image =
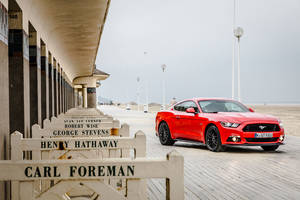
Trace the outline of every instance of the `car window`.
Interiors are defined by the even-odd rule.
[[[225,103],[225,105],[226,109],[230,111],[231,112],[244,112],[244,109],[241,107],[231,102],[229,102]]]
[[[230,100],[202,100],[204,101],[199,101],[199,104],[201,108],[204,113],[225,112],[249,112],[249,111],[245,106],[240,103],[236,101]]]
[[[191,101],[187,101],[180,103],[174,106],[174,109],[178,111],[185,112],[186,112],[186,109],[191,108],[191,107],[195,109],[196,112],[199,112],[199,110],[195,102]]]
[[[184,104],[184,102],[178,104],[177,103],[174,107],[175,110],[180,111],[185,111]]]

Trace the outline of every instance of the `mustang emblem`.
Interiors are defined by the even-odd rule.
[[[261,125],[259,126],[260,130],[264,130],[267,126],[266,126]]]

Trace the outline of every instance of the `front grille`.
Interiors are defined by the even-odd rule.
[[[280,131],[280,128],[278,124],[250,124],[246,125],[243,129],[244,132],[267,132]]]
[[[271,138],[245,138],[247,142],[276,142],[278,139],[278,137],[275,137]]]

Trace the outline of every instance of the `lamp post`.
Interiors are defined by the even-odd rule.
[[[145,85],[146,89],[146,104],[144,106],[144,113],[148,113],[149,107],[148,108],[149,104],[149,92],[148,87],[149,89],[149,83],[147,79],[146,81],[146,87]],[[146,67],[147,62],[147,58],[146,60],[147,56],[147,52],[145,51],[144,50],[145,69],[147,66]]]
[[[148,91],[149,84],[147,79],[146,84],[146,103],[144,107],[144,113],[148,113],[149,109],[149,94],[148,96],[149,92],[149,89]]]
[[[139,87],[140,77],[137,77],[137,110],[139,111],[140,97],[139,98],[140,93],[139,95],[140,90],[139,92]]]
[[[234,31],[234,35],[238,40],[238,47],[237,52],[238,62],[237,60],[238,66],[238,101],[241,101],[241,87],[240,80],[241,82],[240,73],[240,39],[242,36],[244,32],[242,28],[241,27],[237,27]]]
[[[232,57],[232,99],[236,98],[235,97],[235,51],[236,41],[235,36],[233,36]],[[235,29],[236,23],[236,0],[233,0],[233,34]]]
[[[166,69],[167,66],[164,64],[161,66],[163,73],[163,101],[162,108],[164,111],[165,107],[165,97],[166,99],[165,95],[166,91],[165,90],[165,77],[164,73]]]

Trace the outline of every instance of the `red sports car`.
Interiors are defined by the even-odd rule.
[[[226,146],[233,145],[256,146],[260,146],[266,151],[274,151],[283,143],[285,135],[282,123],[278,118],[268,115],[256,113],[250,108],[249,108],[237,101],[226,99],[214,99],[195,98],[182,101],[174,105],[168,110],[158,112],[156,118],[156,134],[159,138],[162,145],[172,145],[178,140],[188,140],[200,142],[205,144],[209,150],[217,152],[224,151]]]

